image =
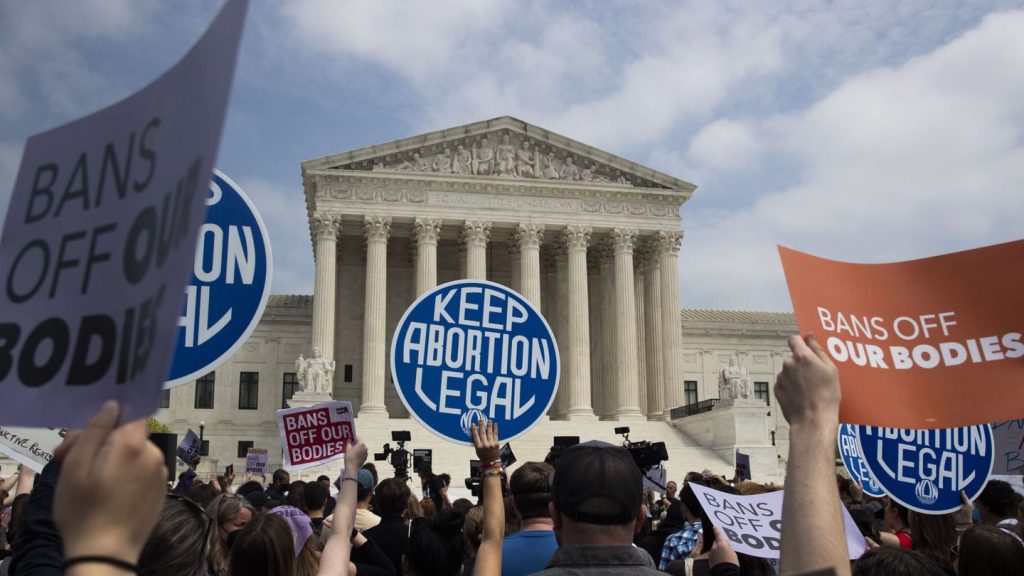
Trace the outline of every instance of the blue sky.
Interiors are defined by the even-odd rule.
[[[312,293],[313,266],[300,179],[301,160],[502,115],[511,115],[699,185],[682,212],[685,232],[680,267],[683,306],[704,308],[790,310],[775,245],[779,243],[839,260],[878,262],[915,258],[1022,238],[1024,214],[1024,2],[962,2],[957,0],[792,2],[580,1],[254,1],[250,10],[218,164],[249,193],[267,221],[275,250],[274,293]],[[201,34],[220,5],[211,1],[82,0],[74,2],[1,0],[0,5],[0,215],[4,214],[25,138],[105,106],[139,89],[173,64]]]

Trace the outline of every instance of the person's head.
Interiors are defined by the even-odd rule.
[[[673,481],[669,481],[666,483],[665,496],[667,498],[675,498],[677,494],[678,488],[677,484]]]
[[[218,491],[214,490],[212,486],[208,484],[197,484],[192,486],[188,492],[187,496],[202,507],[206,507],[219,495]]]
[[[281,504],[272,501],[265,491],[261,490],[249,492],[245,497],[254,510],[254,514],[263,514],[267,512],[275,506]]]
[[[146,576],[214,576],[210,563],[211,542],[213,521],[198,504],[183,496],[172,494],[165,500],[159,517],[142,550],[138,560],[139,574]]]
[[[433,476],[431,464],[425,462],[420,464],[419,468],[417,473],[421,480],[425,481]]]
[[[555,531],[561,546],[593,545],[630,545],[637,526],[645,520],[642,515],[642,476],[632,457],[625,449],[602,442],[588,442],[569,447],[563,451],[556,464],[551,486],[551,513]]]
[[[374,487],[380,482],[378,472],[373,462],[368,462],[364,464],[363,469],[368,470],[372,474]]]
[[[324,475],[320,475],[317,479],[317,483],[320,484],[329,490],[331,485],[331,480],[328,476]]]
[[[288,487],[288,491],[284,504],[298,508],[304,512],[308,512],[305,502],[305,495],[306,483],[303,481],[294,481]]]
[[[380,482],[376,489],[376,508],[381,515],[402,515],[407,510],[411,492],[405,482],[394,478],[389,478]]]
[[[452,503],[452,508],[454,508],[465,516],[474,507],[473,503],[469,500],[465,498],[459,498]]]
[[[248,495],[253,492],[263,491],[263,486],[259,482],[255,481],[247,481],[240,486],[235,492],[237,494],[244,497]]]
[[[1021,496],[1016,493],[1008,482],[997,480],[990,480],[974,502],[981,514],[983,523],[994,524],[1004,519],[1014,517],[1017,506],[1021,501]]]
[[[913,540],[913,549],[922,553],[947,568],[952,568],[952,556],[951,549],[956,543],[955,521],[953,514],[929,515],[913,512],[909,513],[911,535]]]
[[[897,529],[909,528],[910,524],[909,517],[909,510],[901,504],[890,498],[884,507],[884,521],[887,528],[899,530]]]
[[[706,485],[702,478],[701,480],[690,480],[685,482],[679,496],[681,502],[683,506],[682,509],[686,522],[695,522],[701,520],[703,512],[703,508],[696,494],[690,486],[691,484]]]
[[[297,508],[289,506],[280,506],[270,511],[268,515],[278,516],[282,518],[286,521],[292,536],[293,546],[295,555],[299,556],[301,552],[306,546],[307,542],[314,536],[313,526],[309,517],[302,511]]]
[[[404,557],[404,573],[416,576],[456,576],[461,573],[464,558],[465,544],[463,538],[463,529],[464,519],[461,514],[452,509],[446,509],[433,521],[419,523],[415,525],[410,536],[407,550]]]
[[[533,518],[550,518],[548,504],[551,500],[550,487],[550,478],[553,468],[550,464],[539,462],[527,462],[521,466],[512,474],[509,486],[514,505],[521,519],[526,520]]]
[[[225,493],[214,498],[206,508],[207,514],[214,520],[220,542],[226,544],[229,533],[240,530],[253,519],[253,508],[245,498],[229,493]]]
[[[472,507],[464,514],[463,535],[467,557],[475,556],[478,549],[481,543],[483,528],[483,506]],[[456,509],[454,505],[452,509]]]
[[[248,524],[235,537],[229,560],[229,573],[233,575],[266,576],[292,576],[296,562],[293,537],[287,521],[278,515],[267,514],[259,517]]]
[[[682,503],[678,500],[671,503],[666,510],[664,517],[658,526],[661,531],[670,533],[675,532],[683,528],[685,520]]]
[[[372,474],[364,468],[359,470],[357,477],[357,500],[360,505],[368,506],[373,495],[374,491],[374,482]]]
[[[309,512],[322,512],[329,496],[329,490],[318,482],[313,483],[308,483],[305,487],[304,497],[306,508]]]
[[[915,551],[883,546],[866,551],[853,565],[853,576],[932,576],[944,574],[943,569],[936,562],[922,554]]]
[[[421,511],[422,517],[432,519],[437,516],[438,510],[433,500],[429,498],[425,498],[420,501],[419,504]]]
[[[272,482],[282,493],[286,492],[290,483],[290,474],[286,471],[282,469],[278,469],[273,472],[272,478]]]
[[[1024,574],[1024,546],[1013,536],[999,528],[986,525],[977,525],[962,533],[959,541],[956,560],[959,576]]]
[[[198,456],[196,456],[190,461],[189,466],[193,471],[197,469],[202,459]]]

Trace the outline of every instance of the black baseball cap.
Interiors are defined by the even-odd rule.
[[[558,512],[578,522],[601,525],[615,525],[628,523],[636,519],[641,508],[643,487],[641,473],[630,454],[623,448],[603,442],[591,441],[564,449],[556,464],[551,489],[553,502]]]

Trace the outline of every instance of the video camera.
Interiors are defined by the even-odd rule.
[[[555,466],[561,454],[566,448],[576,445],[580,443],[580,436],[555,436],[553,439],[553,444],[550,449],[544,460],[544,462],[552,466]]]
[[[409,479],[408,472],[410,457],[410,452],[405,449],[405,443],[411,441],[411,433],[408,431],[392,431],[391,436],[393,441],[398,444],[398,448],[393,449],[388,442],[384,444],[382,452],[374,454],[374,461],[388,461],[393,467],[395,471],[395,478],[406,481]]]
[[[657,442],[653,443],[648,441],[629,442],[630,427],[616,427],[615,434],[622,435],[624,439],[622,446],[630,453],[641,473],[646,475],[652,468],[658,467],[669,458],[666,446],[664,442]]]

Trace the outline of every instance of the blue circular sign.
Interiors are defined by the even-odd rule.
[[[206,220],[200,229],[192,277],[185,291],[183,308],[178,321],[178,337],[172,365],[164,389],[179,386],[204,375],[217,367],[241,346],[258,324],[270,295],[272,271],[272,254],[268,233],[259,212],[237,184],[215,169],[208,191]]]
[[[945,514],[959,509],[962,504],[960,493],[964,491],[969,499],[974,500],[987,483],[994,461],[994,444],[991,426],[986,424],[967,427],[927,430],[884,428],[873,426],[858,426],[858,449],[872,476],[891,498],[910,509],[927,514]]]
[[[442,285],[424,294],[406,311],[394,333],[391,352],[391,367],[398,393],[413,417],[434,433],[457,444],[472,445],[469,427],[485,419],[498,423],[503,442],[523,434],[546,413],[555,397],[559,378],[560,360],[552,330],[537,309],[518,293],[498,284],[481,280],[461,280]]]
[[[864,493],[873,497],[883,497],[885,493],[881,486],[875,481],[860,455],[857,444],[857,425],[841,424],[839,428],[838,439],[838,447],[842,460],[852,479],[862,486]]]

